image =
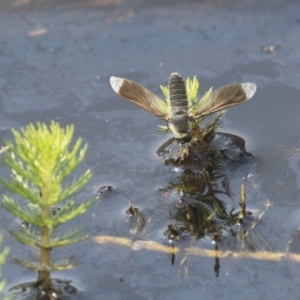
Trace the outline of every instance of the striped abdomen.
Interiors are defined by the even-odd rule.
[[[169,79],[169,103],[170,107],[171,121],[172,131],[174,132],[175,138],[180,142],[189,142],[191,139],[191,135],[190,122],[189,118],[188,111],[189,110],[185,84],[181,76],[177,73],[172,73]]]
[[[169,82],[169,93],[171,110],[174,115],[178,110],[182,110],[187,113],[188,113],[188,102],[186,92],[185,84],[181,76],[177,73],[173,73],[170,75]]]

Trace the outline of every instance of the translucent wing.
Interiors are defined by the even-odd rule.
[[[142,107],[151,113],[164,119],[168,121],[168,107],[166,102],[162,100],[154,94],[141,85],[135,82],[122,78],[112,76],[110,79],[110,83],[113,89],[117,94],[126,99]]]
[[[192,107],[190,114],[193,119],[199,118],[203,116],[206,116],[224,108],[239,104],[244,102],[250,99],[255,93],[257,88],[255,83],[241,83],[239,84],[229,85],[220,88],[212,92],[208,91],[204,96],[197,104]]]

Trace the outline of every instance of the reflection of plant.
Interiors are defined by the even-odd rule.
[[[223,194],[231,197],[232,193],[230,189],[228,177],[222,173],[220,167],[216,165],[213,167],[207,167],[205,170],[199,171],[189,169],[185,169],[179,177],[169,180],[168,189],[177,189],[177,190],[181,196],[181,202],[179,205],[175,203],[176,211],[170,211],[170,217],[178,222],[170,228],[174,228],[179,232],[188,232],[193,236],[197,238],[202,237],[206,234],[212,235],[214,239],[219,234],[219,230],[224,226],[230,226],[234,224],[238,221],[238,216],[227,213],[226,204],[216,196],[219,194]],[[179,236],[177,235],[169,229],[167,236]]]
[[[204,230],[209,226],[212,214],[209,208],[204,205],[196,203],[192,204],[188,203],[188,204],[182,207],[177,209],[175,213],[170,212],[170,217],[175,220],[180,224],[182,224],[181,228],[188,232],[193,236],[197,238],[203,237],[205,234]]]
[[[175,178],[169,180],[169,183],[168,188],[171,189],[175,188],[179,191],[181,191],[187,194],[195,195],[197,194],[201,194],[205,192],[207,188],[210,188],[210,183],[209,178],[207,172],[195,172],[189,169],[186,169],[179,177]]]
[[[199,171],[194,171],[190,169],[185,169],[179,177],[171,179],[170,178],[168,188],[171,189],[177,189],[177,191],[187,194],[195,196],[202,196],[200,195],[208,196],[216,194],[224,194],[231,197],[232,193],[230,189],[228,176],[221,173],[217,165],[214,170],[210,167],[205,170]]]
[[[227,214],[226,209],[222,201],[221,201],[215,197],[203,196],[200,201],[196,196],[195,199],[199,201],[190,200],[187,204],[183,206],[179,206],[175,205],[176,211],[169,213],[171,218],[176,221],[176,225],[171,225],[180,232],[189,232],[193,236],[197,238],[201,238],[206,234],[210,235],[215,236],[218,231],[225,226],[230,226],[236,224],[238,220],[237,216],[229,215]]]
[[[2,265],[5,263],[9,250],[6,246],[0,254],[0,279],[2,276]],[[6,281],[2,279],[1,278],[0,285],[0,295],[1,299],[5,300],[9,300],[13,298],[11,297],[8,296],[3,298],[2,293],[5,287],[6,283]],[[0,238],[0,246],[2,243],[3,238],[1,235]]]
[[[6,140],[6,144],[10,151],[5,152],[4,163],[12,170],[11,183],[2,178],[1,183],[13,193],[27,200],[27,206],[6,195],[3,196],[3,206],[7,210],[31,226],[20,226],[15,230],[10,232],[18,241],[24,244],[40,248],[40,262],[31,262],[15,259],[19,263],[32,270],[38,271],[40,284],[43,291],[49,292],[51,288],[50,271],[67,269],[73,266],[70,262],[53,262],[50,258],[50,252],[52,248],[69,245],[81,241],[87,237],[83,234],[83,229],[76,229],[59,236],[57,227],[62,224],[85,212],[87,208],[94,203],[96,199],[91,199],[84,203],[77,204],[73,195],[82,188],[93,175],[89,169],[78,178],[67,184],[63,182],[84,159],[87,149],[87,144],[82,147],[82,140],[78,139],[73,145],[72,149],[69,151],[70,144],[74,133],[74,125],[68,126],[63,130],[58,123],[52,122],[48,128],[45,124],[37,123],[36,127],[31,124],[19,132],[12,130],[16,145]]]
[[[196,238],[200,238],[208,234],[214,241],[219,239],[222,235],[222,229],[232,226],[236,224],[241,224],[248,215],[249,217],[252,213],[246,210],[246,198],[244,186],[241,187],[241,211],[235,213],[227,212],[226,205],[223,201],[217,198],[216,194],[219,193],[230,195],[224,186],[225,181],[230,192],[229,181],[225,180],[227,177],[222,181],[222,185],[225,191],[220,190],[216,190],[208,186],[208,182],[216,182],[218,176],[221,178],[219,175],[214,178],[203,172],[199,172],[197,173],[187,169],[180,177],[170,183],[169,188],[180,188],[181,202],[175,204],[176,211],[170,211],[169,216],[177,222],[174,224],[169,224],[167,229],[164,234],[172,241],[182,233],[188,233]],[[196,189],[198,185],[200,189]]]

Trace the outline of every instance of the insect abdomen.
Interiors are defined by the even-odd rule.
[[[181,110],[185,112],[186,114],[188,111],[188,102],[186,92],[185,84],[181,76],[177,73],[173,73],[170,75],[169,82],[169,96],[171,109],[173,113],[175,113]]]
[[[175,139],[179,142],[189,142],[192,138],[190,130],[190,122],[188,112],[189,106],[188,108],[188,103],[185,84],[181,76],[177,73],[172,73],[169,79],[169,101],[171,117],[170,119],[170,123]]]

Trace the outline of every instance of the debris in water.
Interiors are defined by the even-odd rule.
[[[277,45],[270,45],[262,46],[261,49],[263,52],[270,54],[280,49],[280,45],[279,44]]]
[[[103,186],[98,189],[97,192],[97,193],[102,195],[112,190],[113,188],[112,186],[106,185],[108,186]]]

